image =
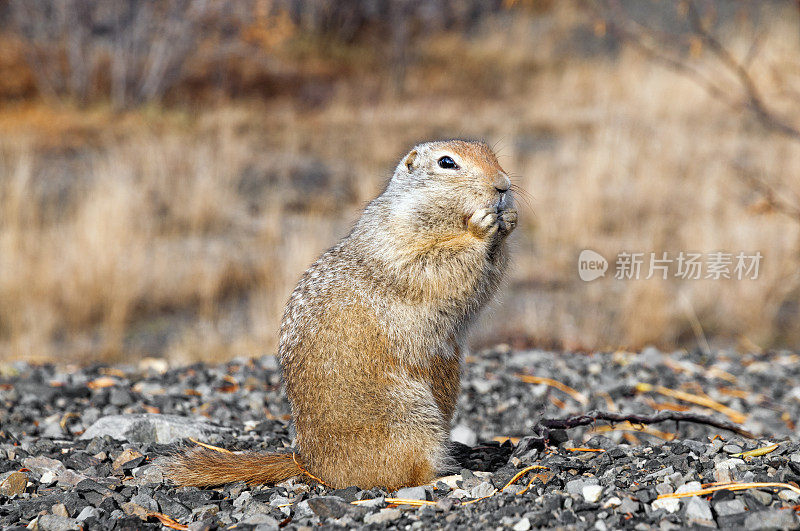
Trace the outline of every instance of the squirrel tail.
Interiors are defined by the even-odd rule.
[[[301,463],[294,454],[260,453],[255,452],[233,453],[222,452],[203,448],[196,448],[171,458],[162,468],[166,476],[179,486],[214,486],[239,481],[244,481],[251,485],[260,484],[274,484],[305,473]]]

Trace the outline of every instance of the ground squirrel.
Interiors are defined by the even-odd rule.
[[[423,484],[453,468],[448,456],[450,424],[460,386],[460,366],[468,327],[496,289],[507,266],[506,238],[517,223],[509,178],[485,143],[454,140],[423,143],[411,150],[398,165],[385,190],[366,207],[350,234],[327,251],[305,272],[289,298],[281,324],[279,350],[282,372],[297,434],[296,443],[300,455],[247,453],[232,454],[199,448],[173,459],[167,469],[177,484],[203,486],[243,480],[253,483],[275,483],[308,472],[334,487],[397,487]]]

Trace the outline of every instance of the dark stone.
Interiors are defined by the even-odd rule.
[[[109,496],[104,498],[101,502],[98,507],[103,510],[108,514],[112,513],[115,510],[119,509],[120,507],[112,497]]]
[[[549,432],[548,440],[550,444],[554,446],[558,446],[569,440],[569,436],[565,430],[559,430],[553,430]]]
[[[678,455],[687,454],[690,450],[690,449],[687,445],[680,443],[678,443],[672,446],[672,453]]]
[[[191,507],[206,505],[214,499],[215,495],[215,491],[209,490],[200,490],[196,488],[190,487],[178,490],[174,495],[181,503]],[[259,499],[254,494],[253,499]],[[269,492],[264,494],[269,495]]]
[[[727,489],[724,489],[716,491],[712,494],[711,501],[712,505],[719,502],[734,499],[736,496],[735,492]]]
[[[625,457],[627,457],[628,454],[622,449],[617,447],[612,449],[607,452],[607,455],[613,459],[619,459]]]
[[[186,518],[191,515],[191,510],[181,503],[175,500],[171,497],[160,491],[153,494],[153,498],[158,502],[161,512],[168,515],[174,519],[179,520]]]
[[[100,460],[85,452],[74,452],[65,459],[64,464],[66,467],[80,471],[90,467],[95,467],[101,464]]]
[[[336,519],[340,518],[349,512],[351,507],[355,507],[346,502],[341,498],[334,496],[323,496],[309,499],[308,504],[312,511],[321,518],[332,518]]]
[[[360,490],[358,487],[352,486],[342,489],[336,489],[331,492],[331,496],[337,496],[349,503],[355,501],[356,501],[356,496]],[[449,486],[448,489],[449,492]]]
[[[643,503],[649,503],[657,498],[657,491],[653,488],[642,488],[634,494],[637,500]]]

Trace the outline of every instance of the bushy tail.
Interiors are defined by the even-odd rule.
[[[240,453],[230,453],[201,448],[196,448],[172,458],[162,467],[166,475],[175,483],[182,486],[214,486],[237,481],[244,481],[252,485],[259,484],[274,484],[304,473],[298,456],[291,454],[263,453],[250,452]]]

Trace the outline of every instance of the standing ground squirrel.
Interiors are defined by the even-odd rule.
[[[508,264],[504,240],[517,224],[509,180],[491,149],[485,143],[451,140],[418,144],[398,165],[384,192],[369,203],[349,235],[327,251],[305,272],[290,297],[281,323],[279,351],[283,377],[297,433],[296,443],[301,455],[249,453],[232,454],[199,448],[173,459],[167,468],[169,476],[179,485],[215,485],[242,480],[252,483],[274,483],[302,474],[304,469],[333,487],[397,487],[423,484],[454,467],[448,456],[450,424],[460,386],[460,369],[468,327],[496,289]]]

